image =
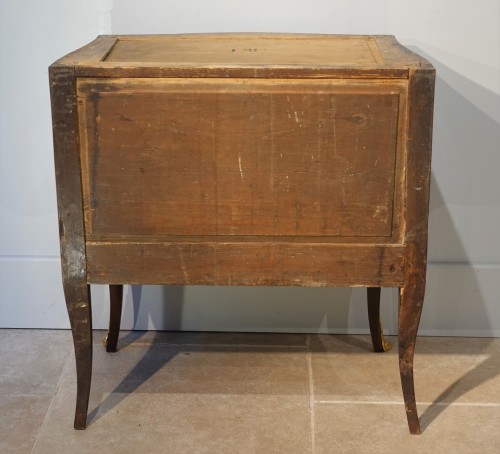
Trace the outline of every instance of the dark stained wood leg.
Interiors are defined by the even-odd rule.
[[[413,362],[416,338],[421,315],[425,291],[426,278],[428,213],[429,209],[429,196],[431,173],[430,168],[431,158],[432,124],[435,72],[432,68],[410,69],[407,149],[406,177],[405,238],[406,249],[404,271],[404,283],[399,292],[399,362],[402,387],[410,434],[420,434],[420,428],[415,399],[413,370]]]
[[[388,351],[392,347],[390,343],[386,342],[384,338],[380,317],[380,303],[381,287],[367,287],[367,298],[368,314],[371,338],[373,347],[375,352],[383,352]]]
[[[78,115],[74,67],[54,64],[49,69],[52,106],[54,153],[56,171],[59,231],[61,251],[61,266],[65,298],[72,331],[75,353],[77,381],[77,398],[74,425],[75,429],[84,429],[86,424],[92,369],[92,326],[90,288],[87,282],[87,270],[80,161],[80,151],[78,137]]]
[[[122,308],[123,294],[123,285],[109,285],[110,297],[110,317],[108,333],[104,341],[104,344],[107,352],[117,352],[117,344],[119,336]]]
[[[425,281],[417,284],[411,282],[400,289],[399,298],[399,363],[401,380],[406,412],[409,428],[411,434],[420,434],[420,428],[416,405],[414,386],[413,367],[414,354],[416,339],[422,308],[424,295]]]
[[[81,285],[75,288],[68,288],[69,286],[65,284],[65,291],[67,307],[72,331],[75,352],[77,383],[77,394],[74,427],[76,429],[85,429],[86,423],[91,382],[92,364],[92,322],[90,292],[90,286],[86,285]]]

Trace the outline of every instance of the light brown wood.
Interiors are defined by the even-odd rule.
[[[329,286],[400,286],[404,283],[402,274],[404,255],[404,250],[401,246],[373,245],[348,245],[312,243],[274,243],[271,238],[266,242],[200,243],[191,243],[187,237],[183,242],[168,243],[92,242],[87,243],[87,249],[89,281],[93,283],[175,284],[218,285],[266,285],[324,287]]]
[[[287,78],[291,77],[328,78],[407,79],[409,68],[427,66],[427,62],[398,43],[393,36],[288,34],[236,33],[221,34],[113,36],[101,36],[87,46],[58,60],[57,64],[72,65],[78,77],[212,77]]]
[[[119,79],[111,81],[84,79],[79,84],[83,178],[87,238],[106,239],[106,235],[262,235],[284,236],[393,237],[393,217],[399,218],[400,213],[393,213],[395,193],[400,207],[400,186],[395,189],[397,156],[403,153],[398,135],[404,128],[406,98],[405,85],[401,83],[270,80],[207,81],[175,79]]]
[[[208,36],[192,35],[141,37],[120,37],[104,61],[109,62],[131,63],[135,62],[148,63],[160,63],[164,65],[181,65],[192,66],[202,64],[220,67],[238,65],[268,65],[277,66],[282,65],[319,66],[331,63],[338,66],[364,66],[385,63],[373,36],[352,36],[292,35],[226,34]]]
[[[111,350],[115,350],[119,329],[122,284],[284,285],[301,286],[369,286],[370,318],[375,349],[385,350],[379,318],[380,287],[400,287],[399,336],[400,374],[410,433],[420,432],[413,381],[413,357],[425,286],[434,70],[427,61],[399,44],[392,36],[361,36],[259,34],[209,34],[205,35],[105,36],[57,61],[50,69],[63,280],[76,351],[78,384],[75,427],[84,429],[89,394],[92,350],[90,283],[112,284]]]

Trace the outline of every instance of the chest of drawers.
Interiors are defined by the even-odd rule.
[[[425,287],[427,230],[434,75],[432,65],[387,36],[286,35],[278,34],[218,34],[208,35],[104,36],[51,65],[50,75],[63,282],[75,346],[78,383],[75,428],[85,428],[92,363],[90,283],[110,284],[111,312],[107,351],[116,350],[123,284],[331,286],[367,286],[370,324],[375,350],[386,350],[378,317],[381,286],[400,288],[399,335],[400,372],[410,432],[419,433],[413,386],[413,354]]]

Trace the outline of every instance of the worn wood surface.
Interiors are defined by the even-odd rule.
[[[322,35],[238,34],[204,35],[193,34],[193,35],[152,36],[148,37],[132,36],[119,38],[104,61],[125,63],[140,62],[170,64],[174,63],[179,66],[208,65],[218,67],[236,65],[261,66],[298,65],[302,68],[334,64],[338,66],[361,67],[385,64],[375,39],[370,36],[334,36]]]
[[[81,188],[78,126],[76,100],[76,82],[72,68],[54,65],[49,70],[52,107],[54,151],[56,174],[59,228],[63,285],[67,308],[71,325],[75,351],[77,375],[77,398],[74,427],[78,429],[85,429],[91,379],[92,361],[92,325],[90,291],[87,281],[82,193]]]
[[[415,399],[413,373],[413,360],[417,333],[424,299],[426,276],[428,217],[431,171],[432,126],[435,73],[433,69],[412,70],[409,89],[409,125],[407,149],[408,159],[406,185],[406,219],[404,243],[406,250],[405,282],[400,291],[399,326],[399,360],[401,379],[409,428],[412,434],[419,434],[420,430]]]
[[[60,64],[74,65],[76,76],[83,77],[197,77],[266,78],[356,78],[379,79],[408,79],[408,68],[426,66],[425,61],[399,44],[393,36],[285,34],[237,33],[222,34],[115,36],[100,36],[91,44],[59,60]]]
[[[398,139],[404,132],[405,85],[400,83],[350,83],[302,80],[230,81],[221,80],[145,79],[118,79],[111,81],[85,79],[79,83],[81,117],[82,165],[87,238],[107,239],[107,235],[234,235],[389,237],[393,235],[394,207],[395,195],[400,195],[400,185],[396,186],[396,158],[403,153]]]
[[[117,284],[123,282],[140,284],[252,285],[330,286],[400,286],[403,282],[404,249],[400,246],[319,244],[315,243],[274,243],[270,241],[262,243],[246,243],[242,241],[233,243],[190,243],[187,239],[183,242],[169,243],[147,243],[89,242],[87,246],[89,282]]]
[[[379,318],[380,287],[400,287],[399,346],[401,380],[410,433],[419,433],[413,381],[413,357],[425,286],[434,70],[429,63],[388,36],[361,36],[224,34],[218,35],[105,36],[57,61],[50,69],[63,280],[76,351],[78,384],[75,428],[85,428],[92,355],[89,283],[111,284],[110,330],[106,348],[115,351],[119,328],[123,284],[287,285],[308,286],[368,286],[369,319],[375,350],[386,350]]]

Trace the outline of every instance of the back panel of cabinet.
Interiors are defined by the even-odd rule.
[[[238,79],[228,82],[222,79],[101,79],[81,78],[78,84],[81,152],[86,234],[88,239],[102,240],[131,236],[189,236],[274,237],[300,236],[336,239],[369,237],[396,238],[401,212],[402,182],[396,179],[404,150],[403,132],[406,116],[406,85],[404,81],[281,80]]]

